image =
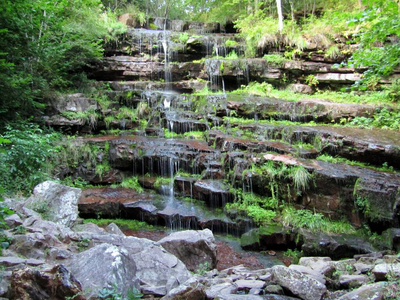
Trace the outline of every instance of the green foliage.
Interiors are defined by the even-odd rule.
[[[90,238],[81,238],[77,243],[78,250],[81,252],[85,250],[90,246],[91,240]]]
[[[53,170],[53,175],[62,179],[65,184],[78,187],[81,185],[85,186],[87,183],[83,180],[79,178],[64,178],[59,175],[69,169],[72,174],[77,168],[83,167],[88,170],[93,170],[97,175],[101,176],[109,169],[108,162],[108,143],[105,143],[104,145],[82,141],[73,137],[69,137],[64,139],[58,143],[57,147],[53,148],[55,152],[54,159],[57,163]]]
[[[234,47],[238,45],[238,42],[229,39],[229,40],[226,41],[225,44],[226,47]]]
[[[110,300],[131,300],[140,299],[144,296],[143,295],[137,288],[133,288],[127,292],[127,296],[125,297],[123,296],[121,292],[118,291],[118,288],[116,284],[115,284],[110,287],[106,287],[100,290],[97,296],[99,298],[97,299]]]
[[[43,108],[43,104],[56,90],[80,87],[85,80],[84,69],[101,58],[103,53],[103,42],[115,42],[117,36],[126,30],[121,23],[117,22],[116,16],[102,7],[100,0],[92,0],[72,1],[62,0],[53,3],[45,0],[38,0],[34,1],[24,0],[17,1],[5,0],[0,3],[0,48],[2,52],[0,56],[0,79],[3,84],[0,85],[0,94],[4,95],[0,99],[0,117],[2,121],[28,116]]]
[[[400,79],[396,79],[392,81],[391,85],[390,85],[386,88],[386,92],[387,90],[389,100],[393,102],[399,102],[400,100]]]
[[[262,208],[257,205],[250,205],[246,207],[246,208],[248,216],[252,218],[253,220],[259,224],[271,223],[272,219],[276,217],[276,212]]]
[[[240,213],[248,216],[253,219],[256,223],[261,224],[270,224],[277,215],[278,214],[274,211],[278,206],[278,202],[276,198],[266,197],[262,197],[256,194],[252,193],[243,193],[237,190],[231,190],[236,196],[236,202],[232,203],[228,203],[225,208],[227,210],[236,210]]]
[[[259,11],[255,14],[250,14],[247,16],[236,21],[236,26],[240,31],[240,35],[245,39],[246,45],[246,56],[252,57],[256,56],[258,52],[259,46],[265,47],[270,46],[276,46],[278,42],[277,38],[276,33],[278,33],[278,23],[275,19],[271,17],[267,17]]]
[[[329,47],[325,53],[325,57],[326,57],[330,58],[335,59],[339,57],[341,53],[339,48],[337,47],[339,46],[333,46]]]
[[[267,55],[264,55],[264,59],[270,64],[274,66],[281,67],[283,64],[287,59],[282,56],[278,54],[271,54]]]
[[[240,59],[239,58],[236,52],[237,51],[232,50],[234,51],[232,51],[225,56],[225,59],[234,60]]]
[[[366,167],[371,169],[375,169],[380,171],[389,172],[394,172],[394,170],[392,166],[388,166],[386,162],[380,167],[373,166],[366,163],[361,162],[357,161],[353,161],[348,159],[336,156],[334,157],[326,154],[322,154],[315,159],[336,164],[339,163],[343,163],[354,166]]]
[[[185,137],[191,139],[201,140],[205,140],[205,132],[199,131],[189,131],[191,132],[186,132],[182,135]]]
[[[364,78],[355,87],[363,90],[370,89],[374,89],[376,85],[371,85],[371,82],[376,81],[376,77],[386,77],[393,73],[394,69],[399,66],[400,60],[400,43],[398,39],[400,35],[400,27],[399,8],[398,3],[394,0],[368,1],[368,7],[349,22],[359,25],[364,25],[363,29],[359,35],[359,39],[360,47],[354,52],[349,64],[358,67],[368,67],[368,69],[364,74]],[[398,37],[396,38],[391,41],[390,37]],[[369,24],[368,28],[365,24]]]
[[[367,128],[379,128],[395,130],[400,130],[400,112],[396,110],[390,110],[385,107],[381,108],[378,108],[375,114],[371,118],[363,117],[355,117],[346,125]]]
[[[272,85],[265,82],[260,82],[262,83],[256,82],[250,82],[248,85],[244,86],[242,84],[241,88],[233,92],[233,93],[242,94],[244,93],[253,95],[262,96],[269,96],[273,89]]]
[[[309,186],[310,181],[312,176],[311,175],[303,166],[295,166],[290,169],[290,172],[289,177],[293,180],[295,189],[299,191],[305,191]]]
[[[189,39],[189,34],[185,32],[184,33],[180,33],[179,37],[179,41],[183,44],[187,44],[186,43]]]
[[[30,193],[35,185],[49,178],[49,170],[51,164],[49,158],[55,154],[54,144],[58,139],[59,135],[54,133],[50,133],[43,130],[37,125],[27,123],[16,125],[8,125],[2,137],[3,141],[0,145],[0,181],[7,194],[19,192],[26,193]],[[9,142],[5,143],[4,139]]]
[[[126,188],[132,189],[139,193],[141,193],[145,190],[143,188],[138,181],[138,178],[136,177],[131,177],[129,178],[124,178],[120,185],[121,187]]]
[[[95,129],[97,126],[98,119],[100,118],[100,114],[93,109],[89,109],[83,112],[63,112],[62,115],[71,120],[78,119],[85,120],[91,129]]]
[[[318,79],[314,75],[310,74],[312,75],[308,75],[305,79],[306,84],[312,87],[314,86],[314,87],[318,85],[319,83]]]
[[[312,231],[320,231],[328,233],[346,233],[350,234],[355,233],[355,229],[352,225],[345,221],[335,221],[327,220],[322,214],[313,212],[309,210],[302,209],[298,210],[289,206],[284,208],[282,212],[282,222],[285,226],[289,226],[295,228],[303,228],[308,229]]]
[[[145,222],[142,222],[137,220],[123,219],[103,219],[99,218],[101,219],[86,219],[85,218],[84,223],[93,223],[101,227],[105,227],[109,225],[111,223],[115,223],[120,229],[125,230],[130,230],[134,231],[143,230],[149,230],[153,229],[153,225],[149,225]]]
[[[205,262],[205,263],[199,265],[199,267],[196,271],[195,273],[202,276],[206,274],[210,269],[210,265],[209,262]]]
[[[14,212],[7,207],[5,205],[3,196],[4,190],[0,185],[0,256],[2,256],[2,251],[3,249],[7,249],[11,243],[11,239],[4,233],[4,229],[8,228],[7,227],[7,226],[4,219],[9,215],[13,214]],[[6,140],[0,137],[0,143],[4,143]]]
[[[157,188],[158,188],[164,185],[165,187],[165,185],[169,185],[173,184],[173,179],[169,178],[161,177],[157,177],[156,182],[155,180],[154,187]]]
[[[282,254],[285,256],[291,258],[291,263],[294,264],[298,264],[300,259],[302,256],[303,255],[303,251],[300,251],[296,249],[292,250],[293,249],[289,249]]]

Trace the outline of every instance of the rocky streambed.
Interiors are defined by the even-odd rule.
[[[392,299],[398,295],[399,286],[394,278],[400,275],[400,263],[398,257],[387,252],[376,252],[335,262],[329,257],[302,257],[297,265],[286,266],[278,265],[264,269],[250,269],[240,265],[217,271],[217,248],[214,236],[209,229],[197,231],[192,230],[173,233],[156,242],[147,239],[126,236],[114,223],[104,229],[92,224],[82,224],[78,218],[78,200],[82,190],[50,182],[44,182],[35,188],[33,195],[27,199],[6,199],[7,204],[16,212],[5,219],[10,228],[3,233],[9,237],[9,246],[0,258],[2,278],[0,288],[1,296],[10,299],[100,299],[100,295],[112,294],[125,296],[131,292],[137,297],[171,299],[371,299]],[[46,213],[42,215],[32,209],[39,210],[46,205]]]

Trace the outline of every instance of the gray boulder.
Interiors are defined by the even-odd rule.
[[[388,291],[387,290],[388,286],[384,283],[380,282],[372,284],[368,285],[365,285],[342,296],[337,300],[366,300],[364,299],[373,300],[378,300],[383,299],[383,297],[384,293]]]
[[[284,288],[288,290],[293,294],[305,300],[314,300],[321,299],[323,295],[327,292],[326,286],[315,279],[296,271],[283,266],[274,266],[272,269],[274,277],[274,281],[278,284]]]
[[[348,275],[344,274],[339,277],[339,280],[340,286],[344,288],[345,289],[352,288],[356,288],[368,283],[369,279],[369,277],[365,275]]]
[[[4,219],[5,222],[8,227],[13,228],[15,227],[23,224],[23,222],[20,217],[16,214],[12,214]]]
[[[313,92],[313,90],[311,86],[303,84],[298,84],[299,83],[295,84],[290,84],[288,87],[289,90],[296,93],[307,94],[312,94]]]
[[[55,99],[53,103],[52,102],[52,106],[58,113],[69,112],[84,112],[90,110],[98,110],[99,106],[96,100],[88,98],[82,93],[77,93],[71,94],[61,96]]]
[[[39,212],[49,220],[59,224],[64,225],[69,227],[73,225],[78,216],[78,200],[81,194],[81,190],[79,189],[66,186],[50,181],[46,181],[36,186],[33,191],[33,195],[27,200],[26,205]]]
[[[298,271],[313,278],[317,280],[323,284],[326,284],[326,280],[325,280],[323,275],[316,271],[308,267],[299,265],[290,265],[289,268],[290,269]]]
[[[400,277],[400,263],[380,263],[382,264],[378,264],[373,268],[372,272],[375,276],[376,280],[386,280],[389,273],[392,276]]]
[[[209,229],[199,231],[191,230],[172,233],[158,242],[169,252],[173,254],[183,262],[190,271],[195,271],[203,267],[207,267],[211,269],[216,268],[217,262],[217,248],[213,234]]]
[[[136,263],[137,269],[136,275],[142,284],[153,287],[164,287],[165,291],[163,295],[172,289],[177,287],[188,280],[192,276],[184,264],[175,256],[156,243],[151,240],[134,238],[131,237],[124,240],[123,244],[131,253]]]
[[[82,285],[83,290],[91,291],[89,296],[94,296],[98,294],[98,292],[104,288],[110,288],[116,285],[118,292],[119,292],[126,296],[128,290],[139,287],[136,275],[136,267],[134,259],[124,247],[119,247],[109,244],[101,244],[83,252],[77,254],[67,261],[65,263],[66,266]]]
[[[162,298],[162,300],[184,299],[197,300],[203,300],[207,299],[207,296],[204,289],[204,285],[198,281],[195,277],[192,277],[191,279],[177,287],[169,291],[167,295]]]
[[[119,227],[114,223],[111,223],[105,228],[106,232],[113,234],[124,236],[125,236],[125,235]]]
[[[330,277],[334,272],[336,270],[335,265],[331,258],[329,257],[301,257],[299,261],[300,265],[308,267],[322,275]]]
[[[144,238],[128,237],[114,234],[100,235],[93,234],[88,236],[94,245],[98,245],[104,243],[121,246],[126,249],[136,264],[136,277],[140,282],[142,290],[146,290],[148,294],[152,294],[160,296],[164,296],[172,289],[187,281],[192,276],[182,261],[172,254],[168,252],[161,246],[155,242]]]
[[[208,299],[213,299],[217,298],[220,299],[221,297],[230,295],[236,293],[238,289],[235,285],[229,282],[223,282],[225,283],[216,284],[211,286],[206,290],[206,294]]]

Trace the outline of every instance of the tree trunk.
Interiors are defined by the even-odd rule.
[[[279,32],[282,32],[283,28],[283,18],[282,9],[281,0],[276,0],[278,16],[278,26]]]
[[[316,0],[314,0],[313,5],[312,11],[312,15],[315,15],[316,7]]]
[[[295,20],[294,9],[294,5],[293,0],[288,1],[290,2],[291,16],[292,21],[294,24]]]

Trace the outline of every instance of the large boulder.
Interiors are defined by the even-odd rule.
[[[165,249],[179,258],[186,266],[191,271],[195,271],[202,268],[207,267],[211,269],[216,268],[217,262],[217,248],[213,234],[209,229],[198,231],[192,230],[177,232],[173,233],[159,241],[159,242]]]
[[[82,288],[80,283],[75,278],[68,269],[62,265],[58,265],[49,270],[37,270],[28,267],[21,269],[17,269],[12,273],[11,280],[10,299],[30,300],[33,299],[52,299],[56,300],[61,299],[71,299],[82,300],[87,299],[82,294]]]
[[[327,291],[326,286],[317,280],[313,278],[303,274],[295,270],[282,266],[275,266],[272,268],[274,281],[285,289],[289,290],[293,294],[305,300],[314,300],[321,299]]]
[[[82,93],[72,94],[64,95],[53,100],[52,106],[58,113],[69,112],[84,112],[90,110],[98,110],[99,106],[96,100],[88,98]]]
[[[340,259],[352,257],[355,255],[361,254],[372,253],[376,251],[376,250],[369,242],[362,238],[352,235],[345,234],[339,235],[330,235],[318,232],[314,233],[302,231],[303,239],[305,241],[302,247],[303,252],[305,256],[327,256],[333,259]]]
[[[390,289],[390,286],[386,285],[386,283],[380,282],[372,284],[366,285],[365,285],[348,293],[347,293],[339,298],[337,299],[342,300],[362,300],[366,299],[373,300],[377,300],[384,299],[384,295],[388,293]],[[397,287],[392,287],[395,288]]]
[[[142,286],[150,293],[161,296],[185,282],[192,276],[184,264],[175,256],[167,251],[155,242],[146,239],[126,238],[124,244],[131,252],[137,267],[136,277],[140,280]]]
[[[182,261],[172,254],[168,252],[161,246],[157,243],[148,239],[132,237],[125,237],[120,235],[110,234],[93,234],[88,236],[94,245],[105,243],[117,245],[126,249],[136,264],[136,277],[140,282],[141,290],[149,294],[160,296],[164,296],[172,289],[177,287],[192,277],[192,276]]]
[[[45,218],[58,224],[64,225],[69,227],[73,225],[78,216],[78,201],[81,194],[81,190],[77,188],[73,188],[50,181],[45,181],[34,188],[32,196],[27,200],[26,205],[41,213]]]
[[[136,266],[134,260],[126,248],[108,244],[101,244],[78,254],[77,254],[67,261],[66,265],[74,276],[80,281],[84,290],[89,291],[89,296],[93,296],[98,294],[98,292],[104,288],[110,288],[115,286],[119,292],[126,296],[127,292],[133,288],[139,288],[138,281],[136,277]]]

